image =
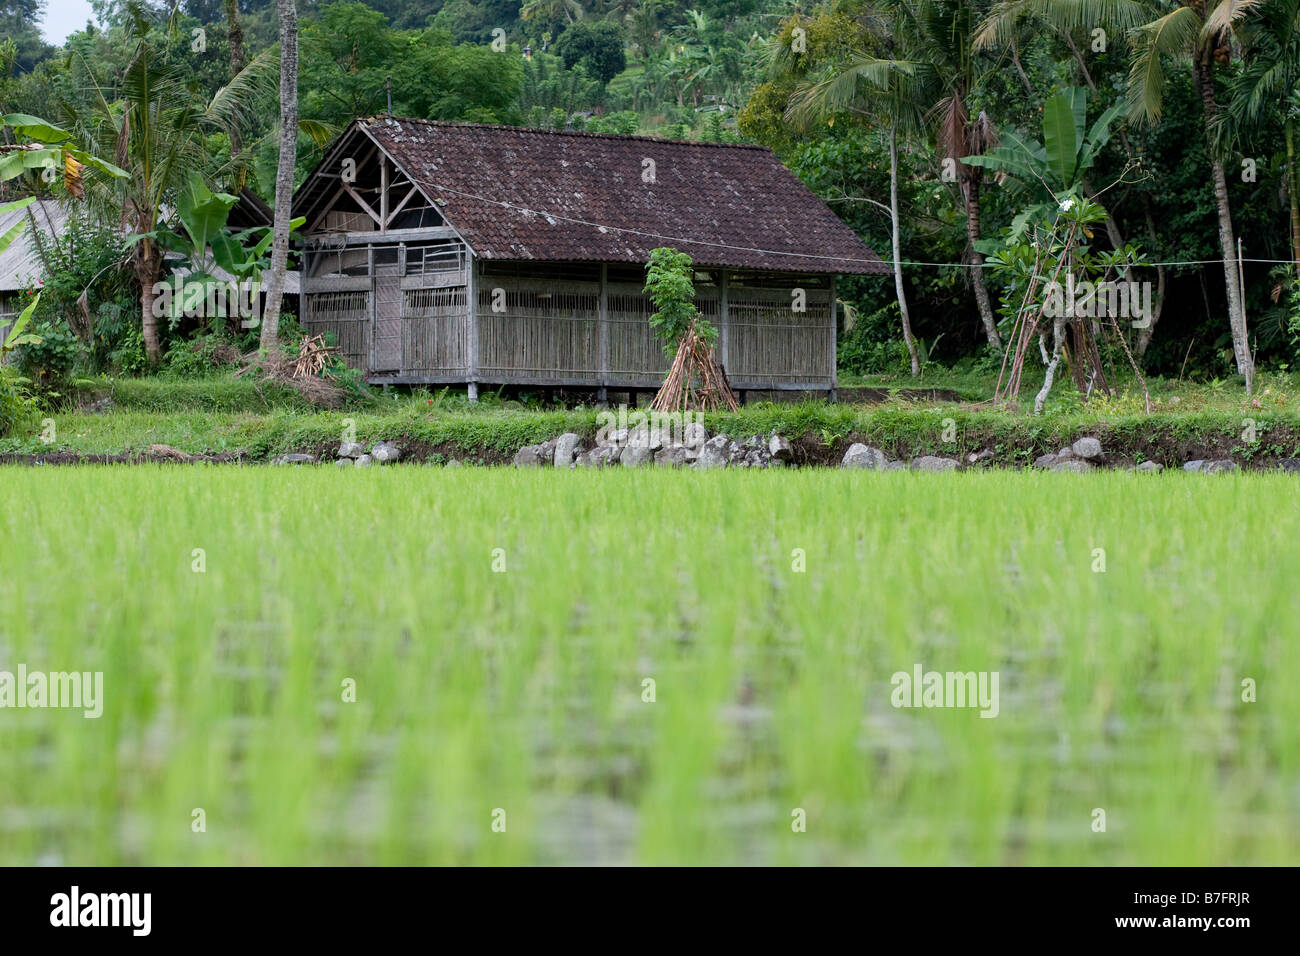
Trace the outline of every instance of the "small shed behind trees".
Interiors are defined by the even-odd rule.
[[[512,384],[631,390],[656,388],[669,362],[647,321],[654,309],[642,291],[650,250],[668,245],[693,256],[698,308],[720,331],[717,355],[735,388],[835,390],[835,275],[887,273],[889,267],[764,147],[377,117],[356,121],[337,139],[295,195],[293,214],[307,219],[301,232],[301,320],[308,333],[333,331],[347,361],[375,383],[442,384]]]

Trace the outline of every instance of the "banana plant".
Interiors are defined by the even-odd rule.
[[[1005,175],[1013,184],[1012,188],[1029,192],[1038,198],[1014,218],[1006,241],[1018,241],[1034,223],[1051,218],[1053,211],[1069,198],[1086,194],[1084,179],[1112,135],[1113,125],[1125,110],[1122,104],[1107,109],[1085,132],[1087,117],[1086,90],[1070,86],[1055,94],[1044,103],[1041,128],[1042,142],[1011,132],[1002,132],[1000,145],[979,155],[964,157],[961,162],[994,170]],[[1004,247],[1004,240],[983,240],[976,245],[980,252],[990,256]]]
[[[214,275],[214,269],[221,268],[238,282],[257,280],[270,263],[268,254],[273,238],[273,230],[265,226],[234,232],[227,225],[230,213],[239,200],[237,196],[212,190],[197,173],[192,173],[178,197],[175,213],[178,229],[166,224],[153,231],[129,236],[128,244],[150,239],[175,256],[169,260],[173,267],[184,266],[188,271],[176,296],[170,297],[166,310],[174,325],[195,302],[208,302],[208,288],[225,286],[227,281]],[[302,225],[306,219],[301,217],[291,221],[291,229]],[[219,322],[227,316],[220,310],[211,317]]]
[[[70,144],[71,134],[38,117],[27,114],[15,113],[0,116],[0,126],[11,128],[18,138],[30,141],[16,145],[0,144],[0,182],[15,179],[30,171],[40,170],[43,178],[51,183],[61,175],[65,186],[74,199],[84,195],[83,170],[88,167],[118,178],[124,178],[128,175],[121,169]],[[0,252],[4,251],[24,230],[27,221],[21,219],[0,236]],[[36,200],[34,195],[0,205],[0,214],[24,209]]]
[[[13,324],[0,341],[0,358],[22,345],[39,344],[43,341],[40,336],[25,331],[31,320],[40,299],[41,294],[37,293],[23,311],[18,315]]]

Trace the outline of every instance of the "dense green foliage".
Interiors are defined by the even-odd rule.
[[[971,238],[986,255],[1010,239],[1030,207],[1070,189],[1101,202],[1109,217],[1092,242],[1099,255],[1129,247],[1146,262],[1125,274],[1155,287],[1159,319],[1148,332],[1125,331],[1146,372],[1211,380],[1238,371],[1228,316],[1212,158],[1226,170],[1226,208],[1242,245],[1249,346],[1264,369],[1296,365],[1300,282],[1288,265],[1294,254],[1289,222],[1296,176],[1292,116],[1300,102],[1300,51],[1295,0],[1267,0],[1244,11],[1232,10],[1206,76],[1220,111],[1208,120],[1187,48],[1171,41],[1156,72],[1130,73],[1144,55],[1143,17],[1155,17],[1158,6],[937,0],[650,0],[491,0],[328,0],[301,7],[299,179],[318,161],[329,138],[357,115],[393,113],[443,119],[767,144],[882,256],[890,249],[890,129],[899,141],[897,178],[902,285],[923,364],[995,363],[978,315]],[[0,9],[10,41],[0,46],[0,110],[45,116],[76,131],[102,152],[104,125],[130,96],[135,37],[143,22],[154,54],[195,105],[210,102],[243,64],[272,69],[277,50],[274,3],[242,0],[235,24],[218,0],[185,0],[170,18],[158,3],[104,3],[101,22],[71,36],[60,50],[34,40],[38,0],[18,0]],[[200,129],[196,167],[214,190],[233,193],[245,182],[269,198],[275,170],[277,112],[273,90],[265,89],[239,111],[239,129]],[[873,276],[841,282],[841,363],[844,374],[891,373],[906,362],[896,289]],[[1089,118],[1107,117],[1106,131],[1068,182],[964,157],[1041,146],[1043,115],[1067,91],[1084,100]],[[88,308],[101,322],[79,362],[88,371],[131,369],[139,323],[125,308],[130,270],[108,271],[88,288]],[[65,256],[54,264],[40,321],[72,328],[70,305],[109,261],[115,212],[102,203],[87,218],[101,234],[92,261]],[[1005,308],[1016,287],[1004,272],[984,271],[1003,338],[1016,320]],[[31,178],[0,190],[0,198],[59,189]],[[801,109],[811,94],[835,90],[815,123]],[[172,339],[204,329],[161,329],[160,355]],[[174,204],[180,182],[159,186]]]

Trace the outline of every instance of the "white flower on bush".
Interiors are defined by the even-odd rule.
[[[1072,208],[1075,202],[1073,198],[1067,198],[1060,203],[1060,210],[1064,212],[1069,212]]]

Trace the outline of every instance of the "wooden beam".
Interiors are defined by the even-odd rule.
[[[389,182],[388,159],[387,154],[380,154],[380,186],[379,203],[380,207],[378,219],[381,232],[386,232],[389,219],[388,214],[388,198]]]
[[[728,273],[725,268],[720,270],[719,289],[719,337],[718,341],[719,361],[725,373],[730,377],[731,371],[729,360],[729,321],[728,298]]]
[[[402,211],[406,206],[412,197],[413,197],[420,191],[412,184],[410,191],[405,196],[398,204],[387,216],[385,227],[393,221]]]
[[[349,183],[344,183],[343,188],[372,219],[377,224],[381,226],[380,232],[383,233],[381,218],[361,196],[359,192]]]
[[[369,310],[369,356],[367,371],[374,370],[376,362],[375,337],[377,310],[377,285],[375,277],[374,256],[374,246],[369,246],[367,252],[367,256],[369,280],[369,294],[368,298]]]
[[[470,384],[475,387],[469,391],[471,400],[477,400],[477,384],[479,380],[480,364],[477,304],[477,261],[466,245],[466,300],[468,320],[468,359]]]
[[[608,375],[609,353],[609,324],[607,290],[608,269],[607,264],[602,263],[600,267],[600,284],[598,314],[598,345],[599,365],[600,401],[605,401]]]
[[[830,285],[830,326],[829,335],[830,367],[830,382],[829,397],[832,402],[837,401],[837,351],[836,347],[837,329],[837,304],[835,294],[836,276],[832,275]]]
[[[377,231],[356,231],[339,234],[326,234],[330,235],[342,235],[346,240],[342,248],[354,248],[376,240],[409,241],[432,239],[450,239],[459,238],[455,230],[449,227],[426,227],[421,229],[395,230],[385,233]],[[313,237],[309,235],[306,237],[309,242]]]
[[[311,224],[307,232],[315,232],[319,226],[340,198],[345,194],[337,189],[326,205]],[[358,162],[355,171],[359,175],[362,168],[370,159],[378,148],[371,139],[366,141],[371,147],[364,155],[363,159]],[[342,174],[336,174],[340,180]]]

